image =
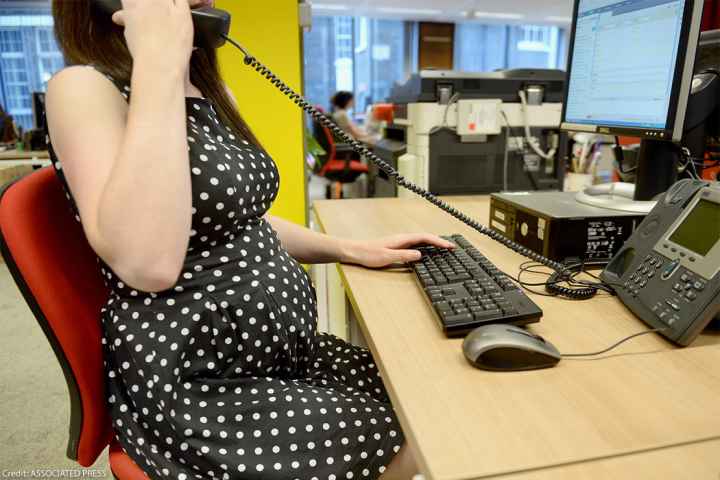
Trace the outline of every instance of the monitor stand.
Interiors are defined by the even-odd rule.
[[[679,160],[678,147],[670,142],[654,140],[642,140],[638,160],[636,178],[636,184],[620,182],[591,186],[580,192],[576,196],[576,201],[588,205],[608,209],[634,213],[648,214],[655,206],[654,198],[668,190],[677,180],[677,167]]]

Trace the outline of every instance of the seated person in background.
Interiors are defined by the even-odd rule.
[[[366,130],[355,123],[348,112],[354,107],[354,94],[348,91],[339,91],[331,98],[332,110],[332,118],[335,123],[347,133],[357,140],[367,143],[375,144],[377,138],[369,134]]]

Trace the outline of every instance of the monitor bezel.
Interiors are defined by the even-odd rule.
[[[567,106],[571,81],[575,39],[578,19],[580,0],[574,0],[573,13],[567,62],[567,76],[561,121],[561,130],[573,132],[587,132],[611,135],[618,135],[638,137],[645,139],[672,141],[679,142],[683,135],[685,115],[691,87],[704,4],[703,0],[683,0],[685,4],[683,15],[680,41],[673,79],[670,104],[665,128],[661,129],[654,128],[595,124],[575,123],[566,121]],[[696,41],[690,41],[694,36]]]

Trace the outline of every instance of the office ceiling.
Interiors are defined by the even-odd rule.
[[[573,0],[312,0],[314,13],[330,15],[365,15],[374,17],[413,20],[440,21],[473,21],[485,23],[506,23],[569,25],[572,11]]]

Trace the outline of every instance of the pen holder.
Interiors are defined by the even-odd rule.
[[[584,190],[585,188],[593,185],[594,181],[594,174],[567,173],[566,178],[564,184],[564,191],[569,192],[576,192]]]

